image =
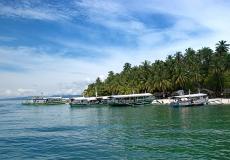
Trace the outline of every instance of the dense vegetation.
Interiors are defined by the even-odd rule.
[[[204,89],[212,91],[216,96],[220,96],[223,92],[225,88],[230,88],[230,63],[229,44],[225,41],[221,40],[216,45],[215,51],[207,47],[205,47],[196,51],[191,48],[186,49],[184,53],[180,52],[177,52],[173,55],[168,56],[165,61],[157,60],[152,63],[147,60],[143,62],[138,66],[133,66],[129,63],[124,63],[123,70],[119,73],[115,73],[109,70],[107,78],[102,82],[98,77],[94,83],[88,85],[88,88],[84,92],[85,95],[90,96],[95,96],[95,88],[100,96],[104,95],[121,94],[139,93],[148,92],[154,93],[158,92],[169,94],[177,90],[190,90],[196,92],[200,89]]]

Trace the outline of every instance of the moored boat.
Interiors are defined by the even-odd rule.
[[[150,93],[140,93],[142,94],[137,94],[121,95],[113,95],[109,97],[108,104],[111,106],[131,106],[144,105],[151,104],[154,98],[152,94]]]
[[[106,96],[102,96],[104,97],[77,97],[71,98],[70,103],[69,103],[71,107],[84,106],[100,105],[104,105],[108,103],[107,102],[108,97]]]
[[[36,97],[32,97],[31,99],[26,100],[21,103],[24,105],[55,105],[64,104],[67,102],[61,98],[63,97],[49,97],[35,96]]]
[[[200,106],[208,104],[208,98],[207,94],[201,93],[197,93],[199,94],[191,94],[178,96],[174,96],[173,99],[174,101],[169,104],[173,107],[183,107],[196,106]]]
[[[47,101],[46,104],[51,105],[64,104],[68,103],[67,102],[65,98],[64,100],[62,97],[47,97]]]

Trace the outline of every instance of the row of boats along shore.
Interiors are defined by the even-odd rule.
[[[70,98],[54,97],[33,97],[30,99],[23,101],[22,104],[27,105],[53,105],[64,104],[68,104],[72,107],[94,106],[100,106],[104,105],[115,106],[139,106],[155,104],[155,105],[159,105],[163,104],[160,100],[156,99],[151,93],[142,93],[138,94],[118,95],[105,96],[87,97],[74,97]],[[170,102],[169,105],[173,107],[177,107],[196,106],[201,106],[209,104],[209,100],[207,94],[202,93],[199,93],[195,94],[191,94],[175,96],[170,98]]]

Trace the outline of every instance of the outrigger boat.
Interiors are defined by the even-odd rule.
[[[208,104],[208,98],[207,94],[201,93],[197,93],[199,94],[190,94],[186,95],[176,96],[173,97],[174,101],[169,104],[173,107],[184,107],[189,106],[187,107],[192,106],[200,106]]]
[[[49,97],[35,96],[37,97],[32,97],[32,99],[29,99],[22,102],[23,105],[56,105],[61,104],[65,104],[68,102],[64,99],[61,98],[63,97]]]
[[[144,93],[140,94],[136,94],[122,95],[114,95],[110,96],[108,100],[108,104],[111,106],[129,106],[144,105],[151,104],[154,98],[152,94],[150,93]]]
[[[106,96],[102,96],[104,97],[79,97],[71,98],[70,103],[69,103],[71,107],[84,106],[98,105],[107,104],[108,97]]]

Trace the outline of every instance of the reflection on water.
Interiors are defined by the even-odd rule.
[[[0,158],[3,159],[179,159],[225,159],[229,158],[230,148],[230,106],[216,106],[188,108],[171,108],[167,106],[118,107],[110,107],[106,106],[100,107],[88,107],[72,108],[67,105],[53,106],[23,106],[17,101],[5,101],[0,103]]]

